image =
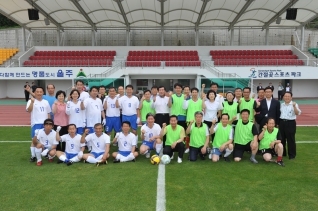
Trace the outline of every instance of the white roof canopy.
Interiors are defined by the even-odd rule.
[[[318,16],[318,7],[317,0],[9,0],[0,0],[0,12],[20,25],[30,29],[58,28],[62,29],[75,28],[87,28],[96,30],[104,28],[121,28],[125,29],[136,28],[194,28],[211,27],[226,28],[245,27],[260,28],[287,27],[291,28],[300,26],[307,23]],[[39,21],[29,21],[27,9],[33,8],[32,7],[39,10]],[[286,20],[286,9],[291,8],[298,8],[297,17],[295,21]],[[45,25],[44,18],[50,19],[50,25]],[[281,24],[276,24],[276,17],[281,17]]]

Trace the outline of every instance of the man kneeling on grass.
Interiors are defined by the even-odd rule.
[[[49,162],[53,162],[53,158],[55,157],[56,151],[56,147],[58,143],[56,140],[56,133],[53,129],[54,123],[52,119],[46,119],[44,122],[44,129],[36,130],[35,131],[35,135],[33,138],[33,145],[36,146],[35,153],[37,160],[37,166],[41,166],[42,164],[42,157],[40,156],[48,156],[49,160]]]
[[[107,159],[109,156],[110,142],[110,138],[107,134],[103,133],[103,125],[100,123],[96,123],[94,126],[94,133],[87,135],[90,131],[88,128],[85,129],[83,134],[81,138],[81,143],[84,144],[85,142],[90,146],[92,146],[92,150],[88,154],[84,154],[83,156],[84,162],[93,163],[97,165],[95,166],[99,166],[101,164],[107,164]]]
[[[263,129],[259,136],[260,143],[259,148],[259,150],[261,150],[263,157],[264,161],[270,162],[272,157],[272,154],[277,154],[278,156],[276,162],[279,165],[283,167],[285,166],[282,159],[283,153],[283,146],[281,142],[281,136],[278,128],[275,128],[275,121],[273,118],[269,118],[266,125],[263,126]]]
[[[198,111],[194,114],[195,118],[195,122],[194,124],[194,120],[191,120],[189,125],[186,131],[186,134],[190,134],[191,138],[190,146],[189,159],[191,161],[196,161],[199,153],[201,160],[205,160],[205,156],[207,152],[207,147],[209,143],[209,138],[210,132],[209,134],[208,126],[204,123],[202,122],[203,118],[203,113],[202,111]]]
[[[68,166],[73,164],[74,162],[78,162],[82,159],[84,148],[85,150],[85,146],[84,142],[82,145],[81,140],[82,136],[76,133],[77,129],[75,124],[71,124],[69,125],[68,126],[68,134],[67,134],[60,136],[58,131],[62,128],[59,126],[57,127],[56,134],[56,140],[61,142],[65,142],[66,144],[65,148],[65,152],[59,151],[56,152],[56,154],[59,159],[57,163],[66,163]]]
[[[219,160],[220,155],[222,155],[222,153],[226,153],[224,155],[224,160],[230,163],[230,159],[227,157],[232,153],[233,149],[233,129],[230,122],[230,125],[229,122],[229,114],[225,113],[221,115],[221,123],[219,123],[215,125],[216,121],[217,120],[212,120],[212,125],[210,129],[210,133],[213,134],[215,133],[215,135],[213,143],[212,157],[211,157],[213,162],[218,162]]]
[[[113,152],[112,157],[113,155],[114,160],[113,162],[115,163],[131,161],[135,162],[135,158],[138,156],[138,152],[135,152],[136,146],[136,136],[132,133],[130,132],[131,126],[130,122],[128,121],[123,121],[122,124],[122,132],[116,133],[116,135],[114,139],[113,140],[113,144],[118,143],[118,152]]]

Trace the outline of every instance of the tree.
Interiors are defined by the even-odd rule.
[[[1,13],[0,16],[0,27],[2,28],[6,28],[18,26],[18,24],[13,21],[9,19],[5,16],[4,17]]]

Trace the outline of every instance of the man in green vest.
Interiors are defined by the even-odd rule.
[[[259,150],[261,150],[263,157],[264,161],[270,162],[272,157],[272,154],[277,154],[278,156],[276,162],[279,165],[283,167],[285,166],[282,159],[283,153],[283,146],[281,142],[281,135],[278,128],[275,128],[275,121],[273,118],[269,118],[266,125],[263,126],[263,129],[259,135],[260,144],[259,145]]]
[[[175,115],[171,115],[169,120],[170,123],[167,127],[166,123],[162,123],[162,128],[160,134],[160,135],[162,139],[165,134],[166,136],[166,140],[165,145],[163,150],[163,154],[167,154],[171,157],[173,156],[173,152],[178,152],[178,163],[182,163],[182,161],[184,150],[185,145],[184,142],[185,132],[183,127],[177,124],[178,122],[178,117]]]
[[[250,98],[251,90],[251,88],[249,87],[245,87],[243,90],[243,99],[242,97],[239,101],[240,109],[241,112],[244,109],[248,109],[250,114],[249,117],[249,121],[253,123],[254,121],[255,109],[259,106],[253,98]]]
[[[225,113],[221,115],[221,123],[219,123],[215,125],[216,121],[217,120],[212,120],[212,125],[210,129],[210,133],[213,134],[215,133],[214,142],[213,141],[212,160],[214,162],[218,162],[219,160],[219,156],[225,153],[224,155],[224,159],[226,162],[230,162],[230,159],[227,157],[232,153],[233,149],[233,129],[231,125],[230,123],[229,125],[229,114]]]
[[[196,111],[194,115],[195,117],[195,121],[191,120],[189,125],[186,131],[186,134],[190,134],[191,136],[190,148],[189,159],[191,161],[196,161],[197,159],[197,155],[199,154],[201,159],[205,161],[205,156],[207,152],[207,147],[209,143],[209,131],[208,126],[204,123],[202,122],[203,118],[203,112],[201,111]]]
[[[151,113],[155,115],[155,111],[152,107],[151,109],[152,100],[150,99],[151,95],[151,91],[150,90],[146,90],[145,92],[144,90],[144,94],[140,101],[139,105],[139,109],[141,114],[141,121],[143,125],[146,124],[147,119],[146,116],[149,113]]]
[[[184,99],[184,95],[182,93],[182,85],[178,83],[177,82],[174,86],[175,94],[172,94],[169,99],[168,106],[171,110],[170,111],[170,115],[176,115],[178,118],[178,124],[182,126],[185,130],[186,128],[186,109],[184,109],[182,108]]]
[[[250,110],[246,109],[242,109],[244,110],[241,110],[241,119],[239,119],[236,123],[234,138],[234,144],[235,142],[233,157],[234,155],[234,161],[239,162],[242,158],[245,150],[246,151],[252,151],[251,155],[250,160],[252,163],[257,164],[258,162],[255,158],[255,156],[258,150],[258,132],[257,127],[253,123],[249,121]]]
[[[192,88],[191,89],[191,99],[187,100],[187,96],[185,94],[182,108],[186,110],[187,108],[187,113],[186,122],[189,123],[190,123],[190,121],[195,119],[195,115],[194,117],[195,112],[200,111],[202,111],[202,105],[203,101],[198,97],[199,91],[196,87]],[[189,151],[189,145],[190,139],[186,139],[186,149],[185,153],[188,153]]]

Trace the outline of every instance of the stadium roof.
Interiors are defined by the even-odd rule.
[[[96,30],[104,28],[121,28],[125,29],[134,28],[194,28],[212,27],[223,28],[250,27],[255,28],[290,27],[298,27],[318,17],[318,7],[317,0],[0,0],[0,12],[20,25],[30,29],[58,28],[62,29],[81,28],[88,28]],[[37,21],[29,21],[27,9],[33,8],[32,7],[39,10],[40,19]],[[294,21],[290,20],[286,20],[286,9],[291,8],[298,8],[297,19]],[[44,21],[45,17],[49,19],[51,23],[47,26]],[[276,24],[277,17],[282,17],[281,24]]]

